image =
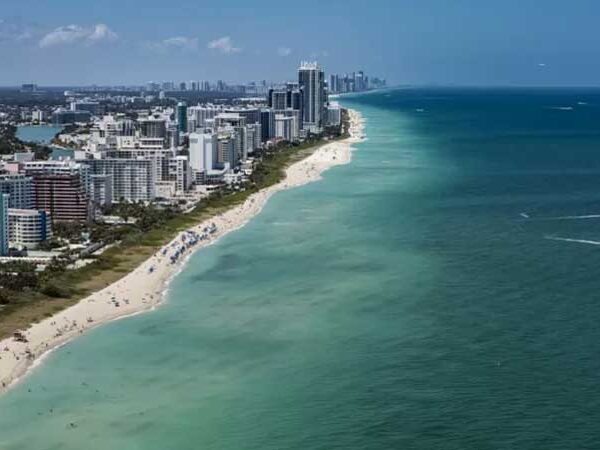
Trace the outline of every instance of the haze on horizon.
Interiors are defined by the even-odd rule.
[[[300,4],[270,0],[255,2],[236,0],[208,1],[116,0],[4,0],[0,12],[0,57],[3,61],[0,82],[2,86],[33,82],[42,85],[141,84],[151,80],[223,80],[233,82],[264,79],[276,81],[291,78],[300,60],[317,59],[329,73],[362,69],[375,76],[385,77],[393,84],[584,86],[599,85],[600,62],[597,45],[600,35],[596,20],[600,13],[600,3],[589,0],[566,2],[562,0],[507,0],[500,2],[473,0],[378,0],[306,0]]]

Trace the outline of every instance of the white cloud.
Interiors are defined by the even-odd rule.
[[[163,41],[149,43],[145,46],[151,50],[161,53],[166,53],[170,51],[174,51],[178,50],[185,51],[194,51],[198,50],[199,44],[198,39],[194,38],[181,36],[176,36],[178,37],[173,37],[162,40]]]
[[[288,56],[292,53],[292,49],[288,47],[279,47],[277,50],[278,55],[283,57],[287,57]]]
[[[219,38],[209,42],[207,45],[208,48],[219,52],[225,54],[230,54],[239,52],[242,50],[239,48],[234,46],[232,39],[228,35],[223,37]]]
[[[58,45],[62,45],[78,43],[82,43],[86,45],[91,45],[103,42],[113,42],[118,39],[118,35],[105,24],[98,24],[92,27],[83,27],[79,25],[70,25],[59,27],[43,36],[39,43],[40,48],[45,48]]]
[[[115,41],[118,39],[118,35],[113,31],[105,24],[97,24],[94,28],[93,32],[88,36],[88,40],[93,43],[94,42],[108,41],[109,42]]]

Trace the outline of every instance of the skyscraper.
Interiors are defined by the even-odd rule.
[[[210,130],[205,130],[200,133],[191,133],[189,140],[190,144],[189,148],[190,164],[195,171],[204,173],[213,169],[214,163],[216,159],[215,157],[217,142],[217,135]]]
[[[299,69],[299,85],[302,91],[302,115],[304,128],[311,132],[316,133],[320,132],[322,128],[325,103],[326,102],[325,89],[325,80],[323,71],[316,62],[303,62]]]
[[[9,200],[9,194],[0,194],[0,256],[4,256],[8,255],[9,249],[9,218],[8,214]]]
[[[178,131],[181,133],[186,133],[187,131],[187,106],[185,102],[179,102],[177,106],[177,121]]]
[[[268,94],[268,106],[276,110],[281,110],[286,108],[287,100],[287,91],[283,89],[269,89]]]
[[[337,80],[337,76],[333,74],[331,74],[330,77],[329,88],[329,92],[331,93],[335,93],[339,92],[338,87]]]

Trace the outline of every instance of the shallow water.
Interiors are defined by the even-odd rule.
[[[352,164],[331,169],[322,181],[275,195],[261,214],[245,227],[195,255],[171,286],[168,303],[157,311],[107,325],[53,353],[26,381],[0,399],[0,449],[31,449],[428,449],[564,449],[595,448],[598,441],[600,352],[599,247],[586,242],[600,240],[600,218],[576,218],[600,214],[600,90],[492,90],[418,89],[377,93],[342,99],[345,105],[359,109],[367,119],[367,142],[358,145]]]

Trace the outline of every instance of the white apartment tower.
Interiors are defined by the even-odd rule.
[[[214,166],[217,141],[217,135],[207,128],[204,132],[196,133],[191,133],[189,137],[189,149],[190,165],[193,170],[197,172],[204,172],[212,170]]]

